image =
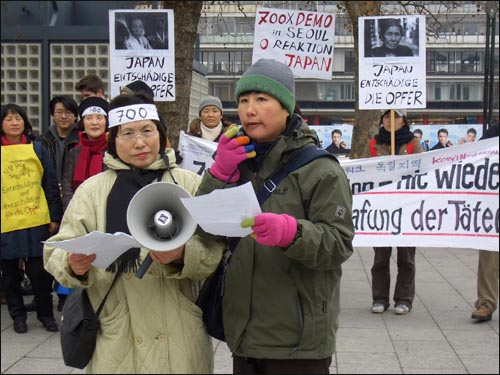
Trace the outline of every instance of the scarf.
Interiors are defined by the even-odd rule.
[[[24,133],[23,135],[22,133],[20,141],[17,143],[18,142],[13,142],[8,140],[5,135],[2,135],[1,137],[1,141],[2,145],[6,146],[10,145],[23,144],[27,144],[28,142],[27,137]]]
[[[127,170],[116,170],[117,178],[107,198],[106,215],[106,233],[122,232],[130,234],[128,227],[126,218],[128,205],[133,197],[140,189],[156,180],[159,181],[163,177],[164,169],[154,170],[142,170],[131,169]],[[106,270],[112,272],[136,272],[139,265],[140,248],[130,248],[113,262]]]
[[[106,134],[102,134],[99,138],[92,140],[88,139],[87,134],[82,134],[80,142],[81,144],[81,148],[75,168],[73,176],[73,189],[76,190],[80,184],[88,178],[101,172],[102,172],[103,151],[107,148]]]
[[[408,126],[404,126],[395,133],[395,150],[396,154],[399,154],[400,147],[409,143],[413,140],[414,136],[409,127]],[[374,136],[376,143],[381,144],[386,144],[391,145],[391,132],[386,131],[384,127],[381,127],[378,134]]]
[[[206,126],[201,122],[200,121],[200,125],[202,136],[202,138],[212,141],[215,141],[220,134],[222,129],[222,122],[219,122],[219,124],[213,128],[210,128]]]

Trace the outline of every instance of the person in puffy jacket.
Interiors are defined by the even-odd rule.
[[[255,233],[240,239],[231,257],[226,276],[223,304],[223,321],[226,341],[233,355],[233,374],[277,373],[315,374],[328,373],[335,347],[335,340],[340,309],[339,299],[342,264],[352,255],[354,231],[352,216],[352,195],[345,172],[338,162],[328,157],[321,157],[290,173],[274,190],[261,207],[263,213],[243,222]],[[295,82],[292,71],[284,64],[270,59],[261,59],[249,68],[237,83],[236,100],[244,135],[234,138],[224,134],[219,141],[214,163],[204,177],[197,195],[204,195],[214,190],[250,182],[256,191],[262,187],[265,180],[278,170],[294,151],[319,144],[316,135],[295,112]],[[255,153],[251,151],[248,142],[252,142]]]

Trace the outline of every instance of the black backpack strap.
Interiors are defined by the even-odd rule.
[[[43,162],[43,155],[42,144],[40,141],[36,140],[33,141],[33,146],[36,154],[41,162]]]
[[[286,177],[293,171],[320,157],[328,157],[338,162],[336,157],[325,150],[314,146],[310,146],[293,152],[289,158],[275,174],[265,181],[263,186],[256,194],[259,203],[261,206],[264,202],[276,188],[282,180]]]

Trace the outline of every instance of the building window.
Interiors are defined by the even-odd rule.
[[[457,63],[459,63],[460,69],[457,69],[457,72],[466,73],[483,73],[483,52],[473,51],[462,52],[458,51],[457,54]]]
[[[482,73],[484,70],[484,53],[481,51],[428,51],[427,56],[427,69],[429,73]]]
[[[210,83],[209,88],[209,94],[218,97],[223,101],[235,101],[235,82],[213,82],[215,83]]]
[[[355,94],[354,88],[354,84],[345,83],[341,83],[343,84],[340,84],[340,100],[345,101],[349,101],[354,100],[354,92]]]
[[[354,73],[355,67],[355,60],[354,51],[345,51],[344,60],[345,63],[344,68],[344,72],[347,73]]]
[[[206,68],[209,74],[224,75],[241,75],[251,66],[252,60],[252,50],[238,50],[234,51],[209,51],[201,52],[200,56],[201,62]]]

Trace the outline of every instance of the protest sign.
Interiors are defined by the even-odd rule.
[[[164,10],[109,10],[110,60],[110,91],[112,98],[120,93],[120,87],[140,79],[150,86],[154,93],[154,101],[175,101],[175,62],[174,39],[174,15],[172,9]]]
[[[356,234],[353,242],[354,246],[413,246],[466,248],[498,251],[499,231],[499,152],[498,139],[494,138],[418,154],[387,156],[372,158],[340,161],[348,178],[353,195],[353,218]],[[215,152],[217,144],[181,133],[180,150],[184,160],[180,166],[201,174],[208,169],[213,162],[211,155]]]
[[[329,13],[304,11],[300,10],[277,9],[258,7],[256,13],[253,54],[252,59],[253,64],[261,58],[274,59],[283,63],[290,67],[296,77],[307,78],[314,78],[331,80],[333,69],[335,14]]]
[[[43,173],[43,168],[37,156],[34,151],[32,144],[20,144],[1,147],[1,179],[2,183],[1,200],[1,232],[4,233],[16,230],[39,226],[50,222],[50,218],[47,201],[41,184]]]
[[[498,251],[499,231],[499,152],[498,139],[489,139],[420,154],[381,157],[346,161],[342,165],[349,179],[354,196],[353,203],[353,218],[356,230],[354,246],[415,246],[468,248]]]
[[[401,16],[359,17],[359,109],[365,110],[372,109],[387,109],[426,108],[426,83],[425,16]]]
[[[201,175],[210,167],[213,162],[213,155],[215,152],[217,147],[217,143],[200,138],[184,134],[184,131],[180,131],[179,144],[179,152],[183,158],[183,159],[179,166],[182,168],[190,170],[200,175]]]

